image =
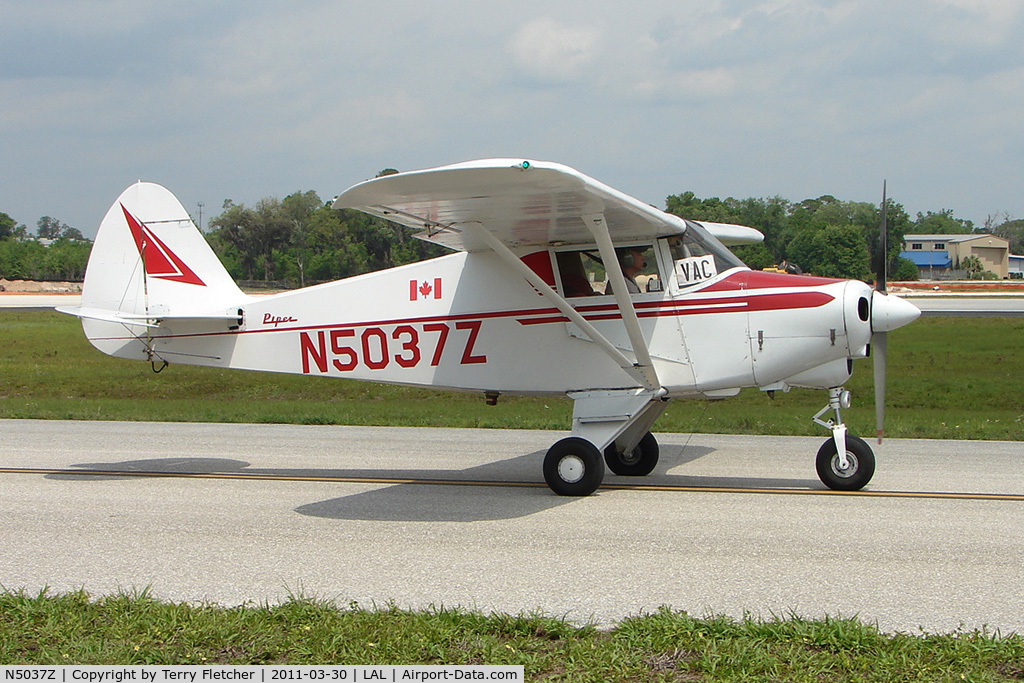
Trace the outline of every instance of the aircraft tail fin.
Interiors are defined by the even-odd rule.
[[[235,284],[178,199],[167,189],[154,183],[140,181],[124,191],[113,204],[100,224],[86,270],[81,308],[59,310],[82,318],[86,335],[95,346],[106,353],[123,357],[146,358],[145,345],[140,343],[140,333],[170,320],[211,321],[225,322],[238,317],[238,310],[248,298]]]

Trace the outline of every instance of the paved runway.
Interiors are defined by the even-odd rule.
[[[813,472],[813,455],[822,439],[662,434],[662,462],[652,475],[637,481],[608,475],[606,484],[663,484],[668,490],[604,488],[587,499],[558,498],[544,488],[539,468],[544,452],[559,432],[298,426],[32,421],[0,421],[0,584],[8,588],[68,590],[83,587],[94,594],[149,587],[158,598],[236,603],[284,600],[290,592],[368,605],[393,601],[401,607],[456,606],[512,613],[535,611],[605,624],[664,605],[696,614],[857,615],[887,630],[945,632],[962,627],[1024,632],[1024,443],[890,440],[878,449],[878,469],[868,496],[826,493]],[[950,492],[985,496],[943,497]]]

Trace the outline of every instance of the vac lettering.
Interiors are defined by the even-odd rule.
[[[683,286],[709,279],[718,274],[713,256],[707,255],[686,258],[675,261],[675,270],[679,286]]]
[[[299,332],[302,372],[307,375],[313,372],[326,373],[332,369],[339,372],[350,372],[361,366],[373,370],[383,370],[393,362],[403,368],[413,368],[426,361],[433,367],[440,365],[451,331],[451,326],[446,323],[427,323],[419,325],[399,325],[388,331],[379,327],[367,327],[357,334],[357,328],[346,328],[312,332]],[[454,324],[455,331],[465,331],[466,335],[458,335],[462,340],[461,365],[487,363],[486,355],[474,353],[482,321],[461,321]]]

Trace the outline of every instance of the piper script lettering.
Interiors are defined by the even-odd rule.
[[[275,327],[283,323],[289,323],[298,322],[298,319],[291,316],[284,317],[282,316],[276,316],[267,312],[263,319],[263,325],[271,325]]]

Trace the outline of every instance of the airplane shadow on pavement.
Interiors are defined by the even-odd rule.
[[[443,521],[466,522],[519,518],[579,500],[555,495],[544,484],[540,473],[545,451],[536,452],[460,470],[370,469],[313,469],[257,468],[242,460],[222,458],[162,458],[103,463],[75,464],[82,472],[52,473],[46,478],[79,481],[117,479],[132,476],[173,476],[236,475],[240,478],[325,481],[350,479],[383,480],[378,488],[300,506],[294,509],[300,514],[318,518],[361,521]],[[607,471],[604,484],[613,485],[651,485],[741,489],[776,488],[819,488],[817,480],[770,479],[676,475],[668,471],[714,452],[710,447],[665,445],[661,450],[661,459],[655,471],[643,478],[619,477]],[[610,494],[599,489],[594,495]]]

